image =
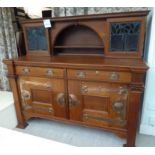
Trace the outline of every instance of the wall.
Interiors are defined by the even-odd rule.
[[[85,15],[88,14],[94,14],[105,13],[120,12],[137,11],[149,10],[148,9],[147,7],[39,7],[41,8],[37,7],[36,8],[32,7],[25,7],[24,9],[28,15],[32,18],[40,18],[42,15],[41,11],[43,10],[47,10],[51,9],[52,11],[52,15],[53,17],[66,16]]]
[[[146,44],[145,53],[147,53],[149,54],[145,56],[146,61],[149,67],[149,69],[146,76],[146,81],[144,97],[143,103],[143,107],[141,123],[140,128],[140,133],[151,135],[155,135],[155,80],[154,82],[155,78],[155,28],[154,30],[155,24],[155,8],[152,8],[152,10],[148,18],[147,27],[147,34],[146,38],[148,38]]]
[[[141,10],[146,10],[149,8],[145,7],[56,7],[52,8],[53,12],[53,16],[72,16],[79,15],[94,14],[105,13],[120,12],[136,11]]]

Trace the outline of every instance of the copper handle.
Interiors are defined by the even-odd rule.
[[[65,103],[65,97],[64,93],[59,93],[57,96],[57,102],[60,106],[64,107]]]
[[[86,76],[86,72],[82,71],[77,71],[77,77],[81,78],[85,78]]]
[[[22,98],[26,100],[29,100],[31,96],[30,92],[26,90],[23,90],[21,93]]]
[[[113,123],[111,124],[117,124],[121,126],[127,125],[125,124],[127,123],[126,120],[122,119],[114,119],[103,117],[92,116],[88,114],[82,114],[82,116],[85,122],[86,121],[91,120],[95,120],[100,122],[104,121],[103,122]]]
[[[88,86],[84,85],[85,86],[81,86],[81,92],[86,93],[88,92]]]
[[[48,69],[46,73],[47,73],[48,76],[53,76],[54,75],[54,71],[52,69]]]
[[[78,102],[78,101],[77,97],[73,94],[69,94],[69,105],[70,107],[74,107],[77,106]]]
[[[24,74],[28,74],[30,72],[29,68],[25,67],[26,68],[22,68],[24,69],[22,70]]]
[[[116,72],[112,72],[110,76],[110,79],[113,80],[118,80],[119,78],[119,74]]]
[[[54,109],[50,108],[49,107],[48,112],[52,113],[50,112],[53,112],[53,110]]]
[[[51,113],[53,112],[53,108],[43,107],[30,107],[34,110],[49,111],[47,112]]]
[[[124,102],[122,101],[115,101],[112,106],[114,112],[115,111],[117,113],[122,113],[122,112],[124,109]]]
[[[100,73],[100,71],[95,71],[96,75],[99,75]]]
[[[127,87],[120,87],[119,90],[119,94],[127,94],[128,92],[128,91]]]

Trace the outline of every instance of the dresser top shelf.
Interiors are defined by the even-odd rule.
[[[81,55],[81,56],[85,55],[89,56],[90,55],[94,57],[100,55],[103,59],[103,56],[107,58],[137,58],[142,59],[143,55],[143,47],[145,32],[146,20],[147,14],[150,12],[148,11],[124,12],[112,13],[89,15],[76,16],[64,17],[60,17],[48,18],[51,25],[51,27],[45,28],[43,22],[45,18],[25,20],[21,21],[21,24],[24,36],[23,40],[25,47],[26,55],[31,57],[35,57],[44,56],[51,57],[60,55],[75,56]],[[24,56],[24,52],[20,54],[20,56]],[[23,51],[23,48],[20,49]]]
[[[138,70],[144,72],[148,69],[148,68],[142,59],[124,59],[110,58],[106,58],[99,56],[78,56],[62,55],[64,56],[45,57],[26,57],[28,56],[18,58],[13,60],[12,62],[16,65],[36,66],[49,67],[59,67],[57,66],[64,68],[68,67],[73,68],[78,68],[97,69],[106,69],[125,70]],[[11,61],[9,61],[5,60],[6,63],[11,63]]]
[[[91,19],[89,20],[96,19],[111,18],[126,17],[134,17],[147,16],[149,12],[149,10],[145,10],[147,11],[138,11],[122,12],[124,13],[120,12],[111,13],[97,14],[86,15],[72,16],[58,17],[46,18],[49,19],[52,21],[71,21],[80,20],[84,20]],[[35,19],[31,20],[32,19],[21,20],[21,23],[31,23],[32,21],[32,24],[35,20],[35,22],[39,22],[43,20],[43,18],[39,18]],[[45,17],[44,19],[46,19]]]

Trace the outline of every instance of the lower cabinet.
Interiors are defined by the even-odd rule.
[[[50,117],[54,116],[56,117],[67,118],[73,121],[77,121],[86,123],[94,126],[105,127],[126,128],[127,120],[127,116],[128,94],[129,94],[127,85],[123,84],[115,84],[100,82],[87,82],[76,80],[68,80],[68,91],[69,92],[65,93],[64,83],[64,79],[54,79],[35,77],[27,77],[21,76],[18,81],[20,89],[22,104],[22,108],[24,112],[46,115]],[[65,94],[67,94],[68,102],[66,99]],[[68,110],[69,113],[67,113],[67,108]]]
[[[65,118],[66,116],[65,104],[64,95],[64,80],[62,79],[53,79],[34,77],[24,77],[24,76],[19,78],[18,83],[20,90],[22,103],[22,107],[23,111],[31,113],[36,113],[46,115],[61,117]]]
[[[73,120],[80,121],[97,126],[103,127],[106,126],[113,127],[126,128],[127,120],[127,112],[128,98],[128,94],[129,94],[127,86],[122,84],[114,84],[99,82],[84,82],[73,80],[69,80],[68,84],[69,98],[69,109],[70,119]]]

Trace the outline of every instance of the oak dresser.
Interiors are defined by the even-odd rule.
[[[142,101],[142,95],[144,87],[144,82],[145,74],[148,68],[143,60],[143,54],[145,30],[145,24],[148,11],[141,11],[137,12],[130,12],[103,14],[71,17],[62,17],[47,19],[35,19],[25,20],[21,23],[24,36],[26,54],[16,59],[8,59],[4,61],[8,68],[8,76],[15,100],[15,105],[19,128],[26,128],[27,122],[30,118],[41,118],[86,126],[99,128],[116,134],[121,137],[126,138],[128,142],[123,146],[135,146],[136,133],[138,121],[139,112]]]

